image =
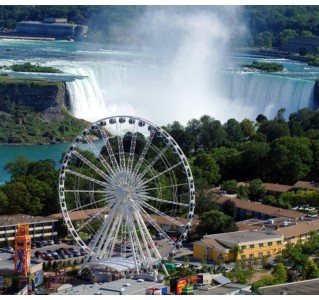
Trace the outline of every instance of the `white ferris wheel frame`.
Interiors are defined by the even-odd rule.
[[[142,268],[149,270],[163,259],[154,243],[146,222],[173,246],[168,254],[182,247],[182,241],[186,240],[187,234],[191,229],[191,223],[194,216],[195,202],[195,188],[191,169],[183,152],[175,140],[162,128],[144,119],[133,116],[112,116],[96,121],[81,132],[73,142],[63,159],[59,177],[59,200],[62,213],[65,223],[70,233],[79,246],[88,253],[83,266],[92,260],[99,260],[111,257],[114,252],[119,232],[127,237],[132,248],[132,257],[137,274]],[[176,184],[175,190],[178,185],[185,185],[188,192],[187,203],[168,199],[163,199],[150,196],[148,192],[157,188],[148,187],[148,183],[173,170],[177,167],[181,167],[185,176],[185,182]],[[75,209],[69,211],[67,207],[66,198],[67,193],[75,193],[80,198],[81,193],[86,193],[91,195],[95,193],[104,193],[107,205],[82,224],[80,228],[76,228],[70,217],[70,212],[85,209],[88,205],[80,205]],[[106,212],[106,208],[110,211],[88,246],[77,233],[89,223]],[[148,201],[153,201],[176,207],[188,207],[187,220],[186,224],[179,222],[177,218],[171,217],[151,205]],[[65,184],[69,175],[102,187],[104,190],[67,190]],[[158,225],[155,219],[150,216],[148,210],[177,226],[180,233],[178,238],[174,240]],[[163,139],[165,145],[151,161],[146,166],[142,172],[141,167],[145,161],[145,156],[151,147],[155,135]],[[153,170],[153,166],[164,157],[166,151],[170,151],[178,156],[178,163],[172,166],[168,165],[166,169],[158,173]],[[101,177],[97,179],[68,168],[68,164],[75,157]],[[139,157],[134,154],[140,127],[147,128],[149,135],[146,140],[143,150]],[[129,153],[124,151],[123,139],[125,134],[117,130],[123,123],[129,123],[132,127]],[[88,145],[90,150],[103,168],[97,166],[81,154],[77,149],[83,142]],[[102,155],[90,136],[90,132],[98,132],[107,152],[108,161]],[[105,131],[107,125],[116,127],[116,135],[108,137],[109,132]],[[117,141],[118,152],[114,153],[109,139],[114,137]],[[153,177],[147,179],[143,177],[150,171]],[[139,237],[136,227],[139,229]]]

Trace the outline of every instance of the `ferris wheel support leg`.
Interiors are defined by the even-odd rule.
[[[165,264],[161,263],[161,265],[163,269],[166,276],[169,276],[169,274],[165,266]]]

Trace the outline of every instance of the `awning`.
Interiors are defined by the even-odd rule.
[[[132,258],[110,257],[112,258],[100,259],[88,262],[87,265],[90,267],[100,267],[109,268],[116,271],[120,272],[136,268],[135,265],[133,258]]]
[[[215,281],[220,284],[223,285],[224,285],[231,282],[231,280],[226,277],[222,275],[218,275],[213,277],[213,281]]]

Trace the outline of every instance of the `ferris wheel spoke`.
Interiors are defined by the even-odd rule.
[[[103,203],[114,200],[116,198],[114,197],[105,197],[105,198],[98,200],[94,202],[83,205],[81,205],[74,209],[69,210],[69,212],[79,211],[77,210],[81,209],[86,208],[90,206],[96,205],[96,204],[100,203],[104,202]]]
[[[105,194],[105,191],[103,190],[92,190],[94,191],[86,190],[64,190],[65,193],[86,193],[91,194],[98,193]]]
[[[144,263],[145,265],[147,262],[143,250],[143,246],[142,248],[136,229],[136,228],[133,217],[134,217],[134,212],[131,211],[132,208],[127,205],[125,205],[126,210],[127,214],[128,222],[131,234],[132,243],[133,249],[132,249],[141,259]]]
[[[141,187],[146,186],[144,185],[151,181],[172,170],[182,164],[182,162],[178,162],[178,163],[170,167],[159,173],[155,176],[145,181],[141,181],[143,182],[138,186],[138,188]]]
[[[106,208],[102,208],[98,213],[96,213],[92,216],[86,221],[77,228],[78,233],[80,231],[88,225],[94,220],[98,217],[101,217],[101,214],[105,212],[106,210]]]
[[[138,161],[133,171],[134,174],[137,174],[145,158],[145,156],[149,149],[151,145],[153,139],[155,135],[156,131],[154,128],[150,133],[150,136],[149,136],[147,141],[140,156]]]
[[[117,137],[119,153],[120,169],[123,171],[127,170],[126,169],[125,155],[124,152],[123,139],[119,136]]]
[[[184,225],[175,219],[169,216],[164,213],[163,213],[159,210],[146,202],[140,202],[140,204],[144,207],[148,208],[151,211],[158,215],[163,217],[167,220],[176,225],[180,227],[184,227]]]
[[[90,147],[93,152],[100,161],[104,167],[110,174],[114,173],[114,170],[112,168],[101,154],[100,152],[92,141],[85,136],[84,135],[84,139]]]
[[[111,211],[106,219],[103,223],[99,230],[97,232],[94,239],[93,239],[91,245],[90,243],[91,252],[89,256],[93,254],[93,250],[97,258],[100,254],[96,249],[97,245],[102,241],[100,240],[104,240],[108,232],[109,228],[111,225],[113,220],[116,215],[120,203],[118,202],[114,208]]]
[[[75,150],[74,149],[73,154],[77,157],[92,169],[103,178],[106,180],[110,180],[111,178],[101,170],[92,163],[92,162],[85,158],[85,157]]]
[[[137,175],[138,180],[139,179],[142,179],[146,174],[153,166],[165,153],[170,147],[170,144],[167,144],[161,151],[146,167],[141,173]]]
[[[156,230],[160,233],[163,234],[161,235],[167,239],[172,241],[172,240],[162,228],[158,225],[157,224],[154,220],[146,211],[141,205],[135,202],[135,206],[136,204],[140,210],[143,214],[143,216],[153,227]]]
[[[110,159],[114,170],[120,170],[118,163],[114,154],[113,150],[106,133],[104,130],[100,129],[99,131],[103,139],[104,143],[105,146]]]
[[[180,206],[189,207],[189,204],[167,200],[162,199],[146,195],[141,195],[140,193],[137,197],[148,200],[151,200],[162,203],[167,203],[171,204],[175,206],[175,205]]]
[[[113,249],[112,245],[115,244],[116,238],[117,237],[121,222],[122,218],[122,207],[118,207],[118,212],[116,215],[113,219],[112,226],[109,231],[109,232],[106,237],[106,239],[101,239],[98,250],[99,253],[103,253],[101,259],[105,253],[107,255],[105,256],[111,255],[111,251],[113,251]]]
[[[138,192],[145,192],[153,190],[160,190],[174,188],[180,186],[188,186],[188,183],[183,183],[179,184],[176,184],[167,186],[163,186],[152,188],[137,189]]]
[[[98,184],[104,187],[106,186],[106,183],[99,180],[93,178],[89,176],[87,176],[81,173],[79,173],[75,171],[68,169],[66,169],[65,172],[87,180],[94,183]]]
[[[152,238],[141,214],[139,209],[135,209],[136,215],[136,219],[139,225],[143,232],[142,237],[144,245],[146,248],[149,258],[150,259],[152,259],[151,251],[149,251],[149,247],[155,255],[156,257],[156,258],[160,259],[160,254],[155,246]]]
[[[130,148],[130,150],[129,154],[127,171],[130,173],[132,172],[133,168],[133,164],[135,155],[136,143],[137,136],[137,132],[134,132],[132,136]]]

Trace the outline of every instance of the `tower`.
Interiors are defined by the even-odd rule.
[[[31,247],[31,238],[29,234],[29,225],[25,224],[21,225],[19,224],[17,227],[17,235],[15,241],[15,248],[14,263],[15,273],[16,273],[22,276],[27,276],[30,270]]]

